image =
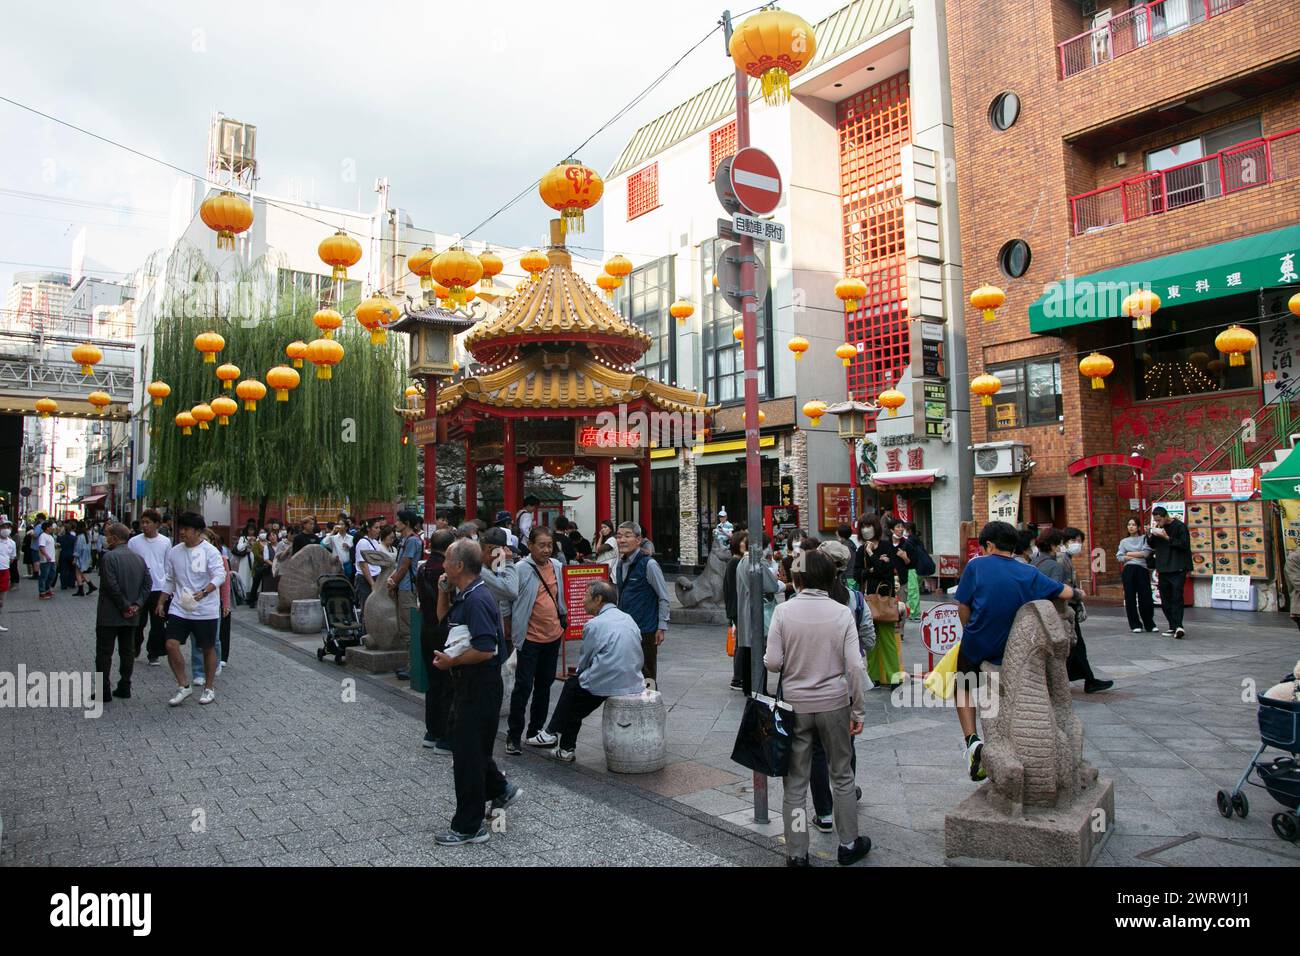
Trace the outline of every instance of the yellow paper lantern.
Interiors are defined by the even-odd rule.
[[[980,405],[985,406],[992,406],[992,396],[1001,391],[1002,383],[995,375],[984,373],[972,380],[970,386],[973,393],[981,397]]]
[[[633,270],[633,265],[631,261],[620,254],[613,257],[605,264],[605,272],[621,280],[631,274]]]
[[[230,191],[223,191],[204,200],[199,211],[201,220],[211,229],[217,232],[217,248],[235,250],[235,236],[250,228],[254,220],[254,211],[246,200]]]
[[[233,387],[232,383],[240,377],[241,371],[238,367],[230,363],[226,363],[218,367],[216,371],[216,376],[222,383],[222,390],[229,391]]]
[[[970,302],[973,307],[982,311],[984,322],[993,321],[996,317],[995,310],[1005,303],[1005,293],[1000,288],[985,283],[973,291],[970,297]]]
[[[71,353],[71,358],[80,366],[81,374],[86,377],[92,374],[94,365],[98,364],[103,358],[102,350],[92,344],[86,343],[75,347]]]
[[[757,416],[760,427],[765,424],[767,416],[763,410],[759,409],[757,412]]]
[[[1288,300],[1288,309],[1295,316],[1300,317],[1300,292],[1298,292]]]
[[[543,253],[534,249],[523,254],[519,261],[520,267],[534,278],[541,272],[549,267],[549,258]]]
[[[789,340],[786,347],[794,354],[796,361],[800,361],[804,353],[809,349],[810,345],[809,341],[804,337],[796,335]]]
[[[679,326],[685,326],[687,321],[693,314],[695,310],[693,304],[685,300],[676,300],[670,307],[670,313],[677,321]]]
[[[313,322],[322,333],[325,338],[330,339],[334,337],[334,331],[342,326],[343,320],[342,315],[334,309],[326,308],[317,311],[313,317]]]
[[[338,281],[347,279],[347,269],[359,262],[362,255],[362,248],[359,242],[348,235],[345,230],[341,229],[325,239],[319,244],[318,253],[322,261],[333,268],[333,280]]]
[[[459,306],[465,305],[469,298],[467,291],[483,276],[483,268],[478,257],[466,252],[461,245],[453,245],[434,259],[432,266],[432,274],[436,282],[446,288],[452,301]]]
[[[743,343],[744,336],[743,325],[738,325],[734,327],[732,335],[735,340]]]
[[[298,372],[286,366],[277,366],[268,371],[266,377],[267,383],[276,393],[276,402],[288,402],[288,394],[290,390],[297,388],[300,383],[300,377]]]
[[[265,385],[254,379],[248,379],[238,383],[235,389],[236,395],[244,401],[244,410],[248,412],[256,412],[257,402],[265,397],[267,390]]]
[[[316,378],[323,380],[328,380],[332,378],[332,367],[340,362],[344,356],[344,350],[341,344],[334,340],[321,338],[309,343],[307,359],[316,366]]]
[[[217,416],[217,421],[219,426],[225,426],[229,424],[229,417],[237,413],[238,407],[237,403],[228,397],[224,396],[219,396],[210,402],[210,406],[212,410]]]
[[[596,279],[596,283],[604,292],[607,298],[612,300],[614,292],[618,287],[622,285],[622,280],[603,272]]]
[[[300,340],[296,340],[288,345],[285,350],[286,356],[292,360],[292,366],[295,368],[302,368],[307,352],[307,343]]]
[[[87,397],[87,401],[97,409],[98,415],[103,416],[108,405],[111,404],[111,397],[105,392],[97,390],[90,393]]]
[[[170,395],[171,389],[168,384],[160,380],[156,380],[147,385],[147,392],[151,396],[153,406],[157,407],[161,407],[164,399]]]
[[[490,249],[487,249],[478,257],[483,270],[481,288],[488,291],[494,287],[493,278],[502,272],[504,264],[500,256]]]
[[[58,405],[54,400],[47,398],[40,398],[35,403],[35,408],[41,418],[48,418],[52,415],[58,413]]]
[[[897,411],[906,401],[906,396],[900,391],[896,389],[890,388],[881,393],[878,398],[878,404],[888,410],[888,417],[894,417],[897,415]]]
[[[398,306],[380,292],[358,305],[355,314],[359,323],[370,332],[371,345],[383,345],[387,339],[387,327],[400,319],[401,312]]]
[[[432,288],[431,266],[436,254],[431,247],[425,246],[408,258],[407,263],[408,270],[419,278],[421,289],[427,292]]]
[[[565,231],[579,233],[584,232],[584,212],[597,204],[603,195],[604,182],[597,172],[572,157],[548,171],[539,182],[539,193],[544,203],[561,214],[562,227]]]
[[[813,27],[799,16],[782,10],[768,9],[750,16],[734,30],[729,45],[729,52],[737,67],[750,76],[760,79],[765,103],[776,106],[789,100],[790,77],[808,65],[815,56],[817,45]]]
[[[1244,353],[1251,351],[1256,345],[1258,340],[1255,334],[1244,328],[1234,324],[1219,334],[1215,340],[1215,346],[1221,352],[1229,355],[1229,366],[1243,366],[1245,362]]]
[[[1113,372],[1115,365],[1114,361],[1107,356],[1095,351],[1080,361],[1079,366],[1080,373],[1091,380],[1091,388],[1097,390],[1105,388],[1105,379]]]
[[[182,428],[182,434],[187,436],[192,435],[192,429],[197,423],[197,419],[189,412],[181,412],[176,415],[174,419],[176,425]]]
[[[846,368],[850,367],[853,360],[857,355],[857,349],[853,345],[846,342],[837,347],[835,351],[836,356],[840,358]]]
[[[198,426],[200,430],[209,430],[208,422],[212,421],[215,416],[215,413],[211,406],[205,403],[201,403],[194,406],[190,411],[191,416],[198,422]]]
[[[815,427],[819,425],[820,420],[826,412],[827,406],[825,402],[818,400],[811,400],[802,407],[803,414],[810,419],[812,426]]]
[[[834,290],[837,297],[843,301],[846,313],[854,312],[859,308],[868,291],[866,284],[863,280],[852,277],[846,277],[837,282]]]
[[[1153,291],[1140,289],[1130,293],[1122,302],[1122,314],[1133,319],[1133,328],[1138,331],[1152,328],[1151,316],[1160,308],[1162,303],[1160,297]]]
[[[216,354],[224,348],[226,342],[222,336],[214,332],[208,331],[197,336],[194,342],[195,348],[203,354],[205,364],[216,364]]]

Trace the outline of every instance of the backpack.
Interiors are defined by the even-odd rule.
[[[936,566],[932,557],[918,539],[916,542],[916,554],[917,562],[916,571],[919,577],[926,577],[933,576],[936,572]]]

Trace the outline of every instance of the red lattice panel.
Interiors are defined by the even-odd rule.
[[[659,190],[658,167],[656,162],[630,175],[627,181],[627,217],[630,221],[659,207]]]
[[[841,154],[841,191],[844,214],[845,275],[861,278],[869,290],[859,309],[846,315],[846,340],[865,349],[847,371],[849,391],[856,398],[870,400],[897,381],[910,361],[906,304],[907,296],[900,150],[911,137],[908,74],[904,71],[837,104],[837,121]]]
[[[737,150],[737,131],[736,120],[731,122],[710,133],[710,148],[708,178],[710,182],[714,181],[716,171],[719,163],[724,159],[735,154]]]

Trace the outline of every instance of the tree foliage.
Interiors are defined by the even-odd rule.
[[[233,391],[226,392],[194,346],[194,337],[207,330],[221,334],[226,343],[216,362],[238,365],[242,379],[254,378],[266,385],[266,372],[274,366],[291,364],[283,349],[294,340],[310,341],[322,335],[310,320],[319,305],[317,298],[277,287],[276,263],[262,260],[228,278],[217,275],[197,253],[175,256],[168,264],[163,303],[154,328],[152,377],[168,383],[173,391],[160,408],[148,408],[152,429],[148,474],[153,499],[177,502],[194,499],[209,489],[251,500],[346,498],[356,505],[413,495],[416,484],[416,446],[401,446],[402,421],[394,412],[406,383],[404,336],[392,335],[386,345],[371,346],[368,333],[350,317],[356,306],[356,293],[336,308],[347,318],[335,336],[346,352],[330,380],[319,380],[309,361],[299,372],[302,383],[281,403],[271,389],[253,412],[247,412]],[[220,395],[231,397],[240,406],[227,427],[216,424],[185,437],[173,421],[176,414]]]

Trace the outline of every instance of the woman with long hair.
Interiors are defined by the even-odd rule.
[[[1151,589],[1151,573],[1148,563],[1154,552],[1138,518],[1130,517],[1126,524],[1126,537],[1119,542],[1116,557],[1121,561],[1126,613],[1129,625],[1133,633],[1155,633],[1157,629],[1154,619],[1154,604]]]
[[[893,571],[890,556],[884,548],[883,533],[880,518],[874,514],[868,514],[859,519],[858,530],[860,545],[854,555],[851,573],[859,591],[866,595],[879,593],[882,585],[887,587],[890,595],[894,594]]]
[[[77,589],[76,596],[84,596],[88,593],[93,594],[98,588],[87,578],[86,574],[90,569],[93,555],[87,528],[84,522],[77,522],[74,555],[74,570]]]

